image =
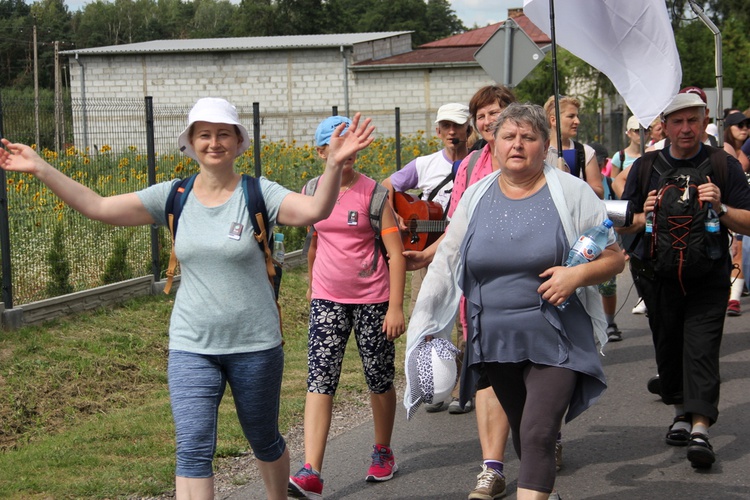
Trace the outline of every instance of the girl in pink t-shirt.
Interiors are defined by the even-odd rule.
[[[406,266],[401,239],[393,212],[388,203],[384,203],[381,221],[381,237],[390,260],[389,264],[376,245],[375,234],[370,223],[370,201],[376,185],[375,181],[354,170],[355,154],[345,162],[339,195],[330,216],[315,225],[308,255],[310,286],[307,296],[311,300],[308,345],[308,391],[306,396],[304,426],[305,436],[305,465],[289,479],[289,494],[296,497],[319,498],[322,493],[323,482],[320,475],[332,413],[333,399],[338,384],[347,341],[353,328],[370,394],[375,434],[371,465],[366,476],[366,481],[387,481],[398,469],[390,445],[396,409],[396,396],[393,384],[395,372],[395,347],[393,341],[405,332],[403,301]],[[326,119],[319,125],[315,136],[318,154],[324,161],[328,153],[328,142],[334,129],[343,122],[349,124],[348,118],[334,116]]]

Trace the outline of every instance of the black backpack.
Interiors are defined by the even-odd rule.
[[[709,207],[698,199],[698,186],[708,181],[708,177],[721,188],[725,184],[727,165],[725,152],[720,149],[703,146],[709,148],[709,157],[696,167],[673,168],[668,162],[661,151],[650,152],[643,155],[641,172],[639,178],[644,199],[647,194],[652,168],[659,174],[657,197],[654,213],[652,236],[644,255],[651,261],[656,276],[677,277],[682,284],[683,278],[695,278],[704,275],[712,268],[714,261],[709,258],[707,253],[708,237],[705,228],[705,223]]]
[[[375,236],[375,245],[373,263],[367,273],[372,274],[376,269],[381,254],[384,259],[387,266],[388,264],[387,251],[381,236],[382,224],[382,213],[386,206],[388,197],[388,189],[376,182],[371,194],[369,208],[369,221]],[[303,193],[312,197],[315,193],[320,176],[311,179],[307,182]],[[315,229],[312,225],[308,231],[303,249],[303,255],[307,255]]]
[[[272,260],[270,244],[273,233],[267,232],[268,222],[268,215],[258,179],[243,173],[241,182],[254,230],[254,237],[265,257],[268,277],[270,282],[274,289],[275,296],[277,301],[282,273],[282,269],[280,265]],[[186,200],[192,189],[197,173],[173,184],[165,206],[166,218],[172,238],[172,248],[167,273],[167,282],[164,290],[165,294],[170,292],[177,261],[174,249],[174,244],[180,216]]]
[[[574,148],[576,152],[576,160],[578,171],[578,176],[584,181],[586,181],[586,169],[585,152],[584,145],[580,142],[573,140]]]

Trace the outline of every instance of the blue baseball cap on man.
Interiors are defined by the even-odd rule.
[[[351,120],[349,118],[342,116],[330,116],[322,121],[318,126],[315,133],[315,140],[316,146],[321,147],[329,144],[334,130],[342,123],[347,124],[341,135],[343,135],[351,124]]]

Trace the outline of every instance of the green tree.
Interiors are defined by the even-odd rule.
[[[452,35],[466,31],[466,27],[456,14],[447,0],[428,0],[426,14],[426,37],[433,41],[448,37]]]
[[[72,17],[63,0],[44,0],[32,4],[31,13],[37,28],[37,43],[39,78],[39,87],[54,88],[54,41],[61,42],[63,48],[70,48],[73,40],[72,23]]]
[[[213,38],[230,36],[232,30],[233,20],[236,15],[238,8],[227,0],[196,0],[195,14],[191,24],[193,28],[190,34],[190,38]]]
[[[276,24],[281,30],[281,35],[319,34],[326,33],[327,26],[326,25],[327,16],[323,6],[322,0],[278,0],[277,7],[277,15],[278,23]]]
[[[133,278],[133,272],[127,261],[128,245],[128,241],[126,237],[116,238],[114,245],[114,249],[106,264],[104,272],[101,279],[103,284],[109,284],[118,282]]]
[[[30,7],[21,0],[0,0],[0,87],[4,87],[20,85],[27,85],[32,82],[31,49],[32,34],[30,12]]]
[[[277,21],[276,14],[277,8],[275,3],[271,0],[241,0],[236,17],[236,21],[233,30],[234,36],[268,36],[277,35],[276,27]]]
[[[50,280],[47,284],[46,289],[48,296],[53,297],[68,294],[73,292],[73,288],[70,282],[71,267],[66,255],[64,247],[64,230],[62,225],[58,224],[54,228],[51,247],[47,255],[47,262],[49,269]]]

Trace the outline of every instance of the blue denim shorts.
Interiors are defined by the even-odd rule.
[[[213,476],[212,462],[216,449],[218,410],[227,382],[230,386],[240,424],[257,458],[262,461],[271,462],[280,458],[287,446],[278,429],[279,403],[284,360],[282,346],[264,351],[223,355],[204,355],[170,349],[168,364],[168,375],[171,404],[176,431],[177,456],[176,461],[176,476],[192,478],[205,478]]]

